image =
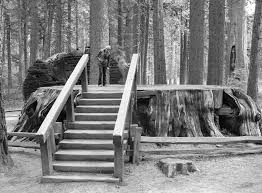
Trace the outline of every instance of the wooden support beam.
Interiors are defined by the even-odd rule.
[[[71,94],[68,99],[66,105],[66,117],[67,121],[71,122],[75,121],[74,108],[74,99],[73,94]]]
[[[133,145],[133,158],[132,162],[133,164],[138,163],[139,163],[139,159],[140,143],[141,139],[142,129],[141,127],[136,127],[135,129],[135,133]]]
[[[53,173],[52,158],[52,148],[51,139],[49,136],[44,143],[43,141],[45,140],[40,140],[40,144],[41,158],[42,170],[43,176],[51,175]]]
[[[124,167],[124,151],[122,141],[120,137],[116,138],[115,136],[114,138],[114,169],[114,177],[119,178],[121,183],[123,181]]]
[[[32,138],[30,137],[35,137],[36,135],[36,133],[22,132],[8,132],[7,135],[10,136],[25,137]]]
[[[85,67],[81,76],[81,83],[82,89],[82,93],[85,92],[87,92],[88,88],[88,78],[87,67]]]
[[[253,143],[262,144],[262,137],[249,136],[235,137],[150,137],[142,136],[141,139],[141,143],[157,143],[176,144],[224,144],[243,143]]]

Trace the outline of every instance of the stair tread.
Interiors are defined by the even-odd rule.
[[[92,150],[76,149],[60,149],[54,154],[58,155],[62,155],[64,154],[71,155],[114,155],[114,151],[112,150]]]
[[[114,167],[114,162],[104,161],[54,161],[53,164],[55,166],[72,167]]]
[[[79,107],[82,108],[118,108],[121,106],[117,105],[78,105],[77,108]]]
[[[53,175],[45,176],[42,177],[42,182],[45,183],[49,183],[68,182],[84,182],[88,181],[99,182],[108,182],[115,183],[119,182],[119,178],[116,178],[111,175],[113,174],[81,174],[68,172],[64,172],[62,173],[58,173]]]
[[[78,144],[78,143],[85,144],[113,144],[113,140],[108,140],[104,139],[106,140],[98,139],[64,139],[59,143],[68,143],[75,144],[73,143]]]
[[[70,134],[70,133],[77,134],[113,134],[113,130],[87,130],[89,129],[82,130],[76,129],[72,130],[70,129],[64,132]]]
[[[107,124],[108,125],[115,124],[116,121],[75,121],[73,122],[68,122],[71,124],[88,124],[93,125],[91,124],[96,125]]]
[[[75,115],[85,115],[89,116],[87,115],[92,116],[93,115],[94,116],[98,116],[111,115],[117,115],[117,113],[75,113]]]
[[[121,98],[94,98],[96,99],[92,98],[82,98],[79,100],[92,101],[102,101],[106,100],[111,101],[117,100],[121,100]]]

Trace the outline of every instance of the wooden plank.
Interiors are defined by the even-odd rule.
[[[178,150],[172,149],[141,149],[140,153],[143,154],[165,155],[209,155],[233,155],[251,154],[256,153],[262,153],[262,148],[260,147],[245,148],[241,147],[242,148],[211,148],[191,149],[180,149],[182,150],[176,149]]]
[[[39,144],[37,144],[30,142],[12,142],[8,141],[8,146],[11,147],[18,147],[25,148],[36,149],[40,149],[40,148]]]
[[[10,136],[25,137],[31,138],[32,137],[36,137],[36,133],[22,132],[7,132],[7,135]]]
[[[73,90],[75,85],[82,73],[84,68],[86,67],[88,60],[88,55],[86,54],[84,55],[83,55],[70,76],[62,90],[56,100],[39,129],[37,133],[37,136],[38,140],[43,140],[43,142],[45,142],[48,136],[49,132],[46,131],[50,128],[50,127],[57,119],[59,115],[66,103]]]
[[[123,141],[123,132],[125,128],[125,124],[128,112],[129,104],[130,106],[131,95],[135,78],[136,71],[137,67],[138,60],[139,58],[138,54],[133,54],[132,60],[131,63],[127,77],[126,82],[123,93],[117,118],[114,130],[114,136],[120,136]]]
[[[224,144],[243,143],[255,143],[262,144],[262,137],[249,136],[237,137],[150,137],[142,136],[141,139],[141,143],[157,143],[176,144]]]
[[[41,158],[42,170],[43,176],[50,175],[53,173],[52,158],[52,150],[50,138],[49,136],[44,143],[42,139],[40,143]]]
[[[214,108],[218,108],[217,109],[222,107],[223,101],[223,89],[218,89],[220,90],[212,90],[213,94]]]

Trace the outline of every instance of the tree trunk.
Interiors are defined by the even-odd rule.
[[[191,84],[203,84],[204,78],[204,31],[205,25],[204,20],[205,12],[204,10],[205,0],[190,0],[190,18],[189,22],[190,38],[189,43],[190,41],[189,55],[188,74],[188,83]]]
[[[18,30],[19,36],[18,40],[19,52],[19,68],[18,83],[21,84],[22,84],[23,76],[23,72],[22,57],[23,51],[22,38],[23,22],[23,17],[22,10],[23,12],[22,6],[22,2],[21,0],[17,0],[18,12],[18,19],[19,23]]]
[[[78,22],[79,18],[78,14],[79,16],[78,9],[78,0],[75,0],[75,21],[76,19],[75,23],[75,27],[76,39],[75,38],[76,44],[76,49],[79,49],[79,25]]]
[[[254,101],[257,101],[258,93],[258,77],[260,69],[259,66],[258,55],[258,51],[260,35],[260,31],[262,12],[262,1],[260,0],[256,0],[256,6],[255,10],[253,26],[252,35],[251,53],[250,60],[249,74],[248,81],[247,94],[252,97]]]
[[[35,61],[36,61],[38,52],[39,36],[38,37],[39,29],[39,23],[38,12],[38,8],[36,3],[33,3],[31,8],[32,8],[31,22],[30,31],[31,31],[30,34],[30,66],[32,66]]]
[[[207,84],[210,85],[222,85],[223,83],[224,67],[224,40],[225,34],[224,36],[225,14],[225,0],[210,0],[209,5],[209,43],[208,64],[208,69]]]
[[[4,81],[3,72],[5,64],[5,60],[6,48],[6,17],[5,19],[6,15],[7,14],[3,13],[3,34],[2,49],[2,59],[1,63],[2,61],[1,68],[1,85],[3,85]],[[1,91],[2,93],[2,90]]]
[[[230,22],[229,26],[228,43],[228,47],[227,49],[229,53],[227,53],[227,57],[228,57],[227,61],[230,61],[230,56],[231,58],[233,53],[234,61],[233,63],[231,59],[231,62],[227,64],[226,73],[227,75],[232,77],[233,74],[236,78],[236,76],[243,82],[245,82],[247,77],[247,65],[246,67],[247,59],[247,55],[246,40],[247,34],[246,17],[245,8],[246,0],[232,0],[228,1],[228,8],[229,6],[228,13]]]
[[[131,61],[131,60],[133,49],[132,50],[133,41],[132,35],[133,36],[132,30],[133,32],[133,27],[135,27],[132,22],[133,13],[134,15],[133,8],[131,0],[126,0],[124,3],[125,17],[125,21],[126,21],[125,25],[124,40],[124,47],[126,58],[127,63],[130,63]]]
[[[7,35],[6,33],[7,41],[7,52],[8,68],[8,95],[10,94],[10,90],[12,87],[12,71],[11,54],[11,28],[10,17],[7,13],[5,17],[6,19],[6,25],[7,29],[6,31]]]
[[[12,166],[13,166],[13,162],[8,151],[8,150],[7,131],[5,118],[5,114],[2,102],[2,92],[0,92],[0,173],[7,172],[8,169]],[[1,82],[0,84],[0,91],[1,89]]]
[[[123,30],[123,25],[124,27],[123,20],[123,0],[118,0],[118,34],[117,32],[118,36],[118,44],[120,47],[124,46]]]
[[[140,31],[139,22],[139,11],[138,2],[135,2],[133,6],[133,34],[132,38],[133,43],[132,48],[133,46],[133,53],[138,53],[139,49],[139,29]]]
[[[27,7],[26,0],[22,0],[23,10],[23,46],[24,62],[25,75],[26,77],[28,67],[27,46]]]
[[[50,55],[51,48],[52,32],[53,19],[54,11],[54,7],[53,9],[54,4],[53,0],[49,0],[47,1],[46,2],[47,12],[47,16],[46,23],[47,21],[45,32],[46,36],[45,34],[44,49],[44,58],[48,58]]]
[[[90,65],[91,63],[90,70],[90,80],[91,84],[97,84],[98,82],[98,62],[96,57],[100,49],[104,48],[105,46],[109,44],[108,29],[109,31],[108,23],[108,19],[107,15],[108,11],[107,2],[103,0],[91,0],[90,3],[90,40],[91,56]]]
[[[62,7],[61,3],[62,4],[61,0],[56,0],[56,8],[55,25],[55,47],[54,51],[55,53],[59,53],[62,52],[62,18],[63,20],[62,15],[63,17],[62,11]]]
[[[146,3],[146,13],[145,30],[145,34],[144,51],[144,59],[143,63],[144,63],[143,69],[144,67],[142,77],[143,77],[142,84],[146,84],[147,82],[147,59],[148,53],[147,55],[148,51],[148,42],[149,34],[148,36],[149,31],[149,27],[150,11],[150,3],[148,0]]]
[[[71,1],[73,0],[67,0],[68,6],[67,8],[68,12],[68,16],[67,21],[68,19],[67,34],[67,52],[71,52],[71,34],[72,36],[71,31],[71,22],[72,24],[71,17]]]
[[[181,51],[180,58],[180,84],[186,84],[187,74],[187,49],[188,45],[187,41],[188,37],[187,32],[185,29],[183,33],[181,33],[181,44],[180,53]]]
[[[118,41],[118,9],[117,5],[118,6],[117,2],[111,0],[107,0],[108,2],[108,7],[109,25],[109,43],[112,47],[113,49],[117,47]]]
[[[154,0],[153,3],[154,12],[153,17],[153,21],[154,49],[154,84],[166,84],[166,66],[165,57],[164,38],[164,32],[163,13],[163,0]]]

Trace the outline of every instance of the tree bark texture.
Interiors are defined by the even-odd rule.
[[[164,38],[164,31],[163,12],[163,0],[154,0],[153,3],[154,12],[153,17],[153,25],[154,45],[154,84],[166,84],[166,66],[165,57]]]
[[[90,65],[91,63],[90,70],[90,83],[93,84],[97,84],[98,82],[98,62],[96,57],[100,49],[104,48],[105,46],[109,44],[108,29],[109,31],[107,14],[108,12],[107,1],[101,0],[91,0],[90,3],[90,40],[91,56]]]
[[[210,0],[209,3],[209,44],[208,63],[208,67],[207,84],[210,85],[221,85],[223,84],[224,66],[224,44],[225,40],[224,39],[225,11],[225,0]]]
[[[239,77],[237,78],[242,80],[240,81],[245,81],[247,77],[247,68],[246,64],[247,56],[247,41],[246,36],[247,38],[247,32],[246,17],[245,8],[246,0],[232,0],[228,1],[228,12],[230,23],[229,22],[228,42],[227,47],[228,45],[227,51],[228,49],[227,57],[227,61],[230,61],[230,57],[232,57],[232,49],[236,50],[235,51],[235,60],[236,61],[225,64],[227,65],[226,69],[226,73],[229,77],[233,75]]]
[[[68,13],[67,17],[68,15],[67,19],[68,23],[67,21],[68,24],[67,29],[67,52],[70,52],[71,50],[71,35],[72,37],[71,28],[71,22],[72,24],[71,15],[71,1],[73,0],[68,0],[67,3],[68,7],[67,8],[67,13]]]
[[[18,31],[19,36],[18,40],[19,48],[19,70],[18,81],[21,85],[23,78],[23,57],[22,59],[23,51],[22,37],[23,27],[23,15],[22,0],[17,0],[18,13],[19,19],[18,17],[19,22]]]
[[[205,0],[190,0],[190,17],[189,24],[190,36],[189,43],[190,41],[189,50],[189,55],[188,74],[189,72],[188,79],[188,83],[191,84],[203,84],[204,78],[204,41],[205,25],[204,20],[205,12],[204,10]]]
[[[55,4],[53,0],[50,0],[46,1],[47,14],[46,25],[45,33],[44,50],[44,58],[48,58],[50,55],[51,47],[52,33],[52,29],[54,13],[54,4]]]
[[[188,60],[187,54],[188,42],[187,44],[188,37],[187,32],[185,29],[183,34],[182,32],[181,35],[181,42],[180,46],[181,44],[180,51],[181,53],[180,58],[181,56],[180,61],[180,84],[186,84],[187,76],[187,62],[188,64],[187,58]]]
[[[2,92],[0,92],[0,173],[7,172],[7,171],[13,164],[13,162],[8,151],[8,150],[7,131],[5,118],[5,114],[2,102]],[[1,87],[1,82],[0,84],[0,89]]]
[[[62,52],[62,22],[63,16],[62,7],[61,3],[62,4],[61,0],[56,0],[56,7],[55,24],[55,46],[54,53],[58,53]]]
[[[75,0],[74,4],[75,2],[75,28],[76,40],[75,38],[76,44],[76,49],[79,49],[79,20],[78,5],[78,0]]]
[[[260,0],[256,0],[256,5],[254,19],[252,34],[251,53],[250,59],[249,74],[248,81],[247,94],[252,97],[254,101],[257,101],[258,93],[258,77],[260,69],[259,66],[260,62],[258,60],[258,51],[260,35],[260,31],[262,12],[262,1]]]
[[[37,3],[33,3],[31,8],[32,10],[31,20],[30,33],[30,66],[32,66],[33,65],[37,58],[38,51],[39,37],[38,32],[39,34],[39,25],[38,10]]]
[[[11,53],[11,28],[10,17],[7,13],[5,17],[6,19],[6,26],[7,30],[6,28],[7,47],[7,52],[8,68],[8,93],[9,95],[9,91],[12,87],[12,70]]]
[[[133,5],[131,0],[126,0],[124,1],[125,23],[124,42],[124,47],[126,58],[126,60],[129,64],[131,61],[133,51],[132,47],[136,45],[133,44],[133,29],[138,26],[134,26],[132,20],[133,14],[138,14],[133,12]]]
[[[144,49],[144,59],[143,64],[144,62],[143,71],[142,77],[143,79],[142,84],[147,84],[147,64],[148,50],[149,28],[150,11],[150,2],[148,1],[146,1],[146,13],[145,30],[145,40],[144,45],[145,43],[144,47],[145,51]]]
[[[118,36],[118,44],[121,48],[122,47],[124,46],[124,42],[123,31],[124,24],[123,19],[124,21],[123,12],[123,0],[118,0],[118,34],[117,32]]]
[[[118,43],[118,11],[118,6],[117,2],[110,0],[108,0],[108,7],[109,25],[109,43],[112,47],[114,50],[117,47]]]
[[[218,137],[231,135],[240,136],[250,135],[255,136],[261,136],[261,129],[259,125],[259,121],[261,118],[261,112],[255,104],[253,100],[245,94],[239,90],[219,87],[194,87],[190,86],[183,88],[167,88],[163,89],[163,87],[142,90],[138,91],[138,110],[136,114],[139,126],[143,127],[143,134],[150,136],[162,136],[185,137],[196,137],[207,136]]]
[[[28,66],[28,61],[27,46],[28,45],[27,40],[27,14],[26,15],[27,9],[27,5],[26,0],[22,0],[23,12],[23,43],[24,49],[23,47],[24,61],[24,65],[25,77],[27,72]]]

